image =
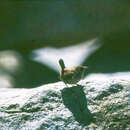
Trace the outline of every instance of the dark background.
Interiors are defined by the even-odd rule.
[[[85,60],[83,64],[89,66],[88,74],[91,73],[103,73],[122,72],[126,72],[130,70],[130,32],[130,2],[127,0],[108,0],[110,1],[102,0],[65,0],[36,0],[19,1],[11,0],[6,0],[0,3],[0,60],[3,56],[3,53],[8,56],[13,55],[18,60],[19,66],[15,71],[11,71],[5,67],[7,64],[11,64],[10,59],[6,60],[5,65],[3,65],[3,61],[1,59],[0,66],[0,77],[3,77],[9,81],[11,87],[25,88],[29,88],[36,87],[43,84],[59,81],[57,73],[46,66],[39,63],[33,61],[29,58],[29,54],[35,49],[42,48],[49,46],[59,48],[67,46],[79,44],[80,43],[91,39],[98,38],[102,46]],[[2,79],[0,87],[8,87],[8,85],[2,85]]]

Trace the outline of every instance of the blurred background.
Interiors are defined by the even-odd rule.
[[[35,1],[33,0],[23,1],[10,0],[6,0],[0,3],[0,87],[23,88],[32,88],[37,87],[44,84],[51,83],[59,81],[59,70],[58,59],[63,58],[67,67],[69,67],[82,64],[88,66],[89,68],[86,76],[95,73],[101,73],[110,74],[118,72],[130,72],[130,0],[111,0],[107,1],[103,0],[65,0],[60,1],[58,0],[49,1],[45,0],[39,0]]]

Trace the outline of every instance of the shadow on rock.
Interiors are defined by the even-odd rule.
[[[85,94],[83,90],[83,86],[77,85],[78,86],[74,86],[70,88],[64,88],[62,91],[62,96],[64,105],[72,112],[76,120],[77,121],[82,124],[86,125],[90,124],[93,120],[92,115],[89,109],[88,110],[87,101]]]

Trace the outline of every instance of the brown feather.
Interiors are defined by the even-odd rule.
[[[59,63],[61,67],[60,79],[66,84],[76,84],[78,82],[84,77],[85,73],[85,72],[87,68],[86,66],[78,66],[70,68],[65,68],[64,62],[61,58],[59,61]]]

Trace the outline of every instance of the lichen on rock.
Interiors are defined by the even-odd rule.
[[[71,130],[76,129],[80,130],[89,129],[103,129],[107,130],[116,129],[121,130],[130,128],[130,121],[129,117],[130,115],[129,111],[130,99],[130,80],[126,78],[122,77],[118,78],[113,77],[109,78],[106,78],[102,80],[98,78],[87,78],[77,85],[67,87],[61,82],[54,83],[46,85],[31,89],[10,89],[4,88],[0,89],[0,96],[1,94],[0,103],[0,129],[3,130],[9,129],[10,130],[17,130],[21,129],[34,130],[43,130],[41,129],[56,130],[54,129],[63,130],[67,129]]]

